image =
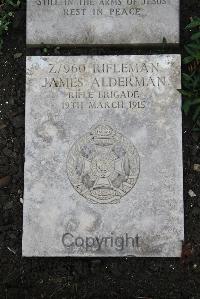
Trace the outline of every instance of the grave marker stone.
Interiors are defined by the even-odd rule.
[[[157,44],[165,42],[175,44],[179,42],[179,0],[86,0],[27,0],[27,44],[32,45],[37,45],[42,43],[56,45],[110,45],[117,44],[121,45],[128,44]]]
[[[27,57],[25,175],[23,241],[23,256],[129,256],[174,257],[181,255],[181,242],[184,238],[182,168],[182,136],[181,97],[177,89],[181,89],[181,55],[154,55],[150,56],[107,56]]]

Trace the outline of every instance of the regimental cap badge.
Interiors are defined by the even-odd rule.
[[[132,189],[135,185],[139,176],[140,164],[139,155],[134,145],[123,135],[109,125],[102,123],[91,128],[90,131],[78,139],[72,146],[69,152],[67,160],[67,170],[69,179],[72,185],[77,192],[84,197],[94,203],[116,203]]]

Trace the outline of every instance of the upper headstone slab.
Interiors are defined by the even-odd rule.
[[[174,44],[179,42],[179,0],[27,0],[27,45],[49,44],[70,45],[90,45],[94,44],[99,45],[124,44],[157,44],[165,42]]]

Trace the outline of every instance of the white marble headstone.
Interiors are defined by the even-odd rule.
[[[157,55],[153,56],[91,56],[51,57],[27,57],[26,114],[25,184],[24,197],[23,250],[23,256],[124,256],[175,257],[181,255],[181,242],[184,237],[182,167],[182,136],[181,97],[177,89],[181,89],[181,55]]]
[[[179,0],[27,0],[27,44],[32,45],[44,44],[75,45],[89,45],[94,44],[98,45],[123,44],[154,44],[166,42],[175,44],[179,42]]]

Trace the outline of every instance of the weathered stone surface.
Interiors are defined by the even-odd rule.
[[[180,55],[158,55],[150,56],[36,57],[27,57],[26,127],[25,181],[24,200],[23,256],[152,256],[156,257],[181,256],[181,242],[184,237],[182,184],[182,153],[181,98],[177,89],[181,89],[180,82]]]
[[[179,0],[87,0],[27,0],[27,43],[30,45],[45,43],[46,44],[66,44],[70,45],[79,44],[89,45],[90,44],[133,44],[162,43],[163,41],[169,43],[179,43]]]

